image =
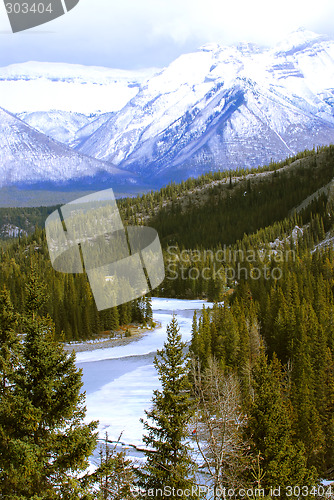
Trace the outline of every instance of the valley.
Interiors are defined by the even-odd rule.
[[[121,345],[77,352],[75,368],[82,368],[87,410],[84,422],[86,426],[97,418],[100,443],[108,432],[109,451],[118,442],[116,450],[133,460],[134,467],[126,465],[136,475],[157,452],[150,451],[140,419],[172,380],[164,377],[162,385],[156,370],[156,354],[169,345],[174,312],[186,349],[199,366],[204,390],[210,390],[210,379],[219,382],[224,399],[204,404],[195,382],[189,390],[198,397],[194,417],[183,431],[196,463],[201,466],[196,484],[214,485],[218,477],[222,484],[253,485],[249,471],[259,455],[263,457],[260,469],[267,474],[260,482],[267,491],[271,484],[318,484],[320,479],[333,480],[333,436],[331,422],[333,411],[334,282],[333,211],[334,146],[302,151],[295,157],[251,171],[214,172],[134,198],[123,198],[117,202],[123,221],[130,225],[146,224],[157,228],[163,248],[166,272],[166,280],[149,296],[108,310],[97,312],[85,274],[70,275],[55,272],[50,265],[42,222],[53,207],[16,209],[4,208],[0,210],[0,226],[24,227],[29,234],[14,238],[3,234],[0,243],[0,287],[8,292],[19,319],[16,328],[19,335],[25,333],[30,303],[34,304],[38,321],[52,321],[55,338],[62,344],[96,342],[103,332],[114,331],[133,323],[150,325],[157,319],[163,327],[150,329],[137,340]],[[212,473],[216,463],[205,447],[212,446],[208,432],[213,424],[215,441],[224,442],[226,431],[231,444],[218,476]],[[100,460],[123,460],[96,450],[90,457],[90,471],[99,470]],[[36,349],[43,348],[45,331],[36,331]],[[31,303],[31,298],[41,294],[43,299]],[[177,349],[183,366],[183,347]]]
[[[226,498],[223,488],[252,492],[254,485],[263,488],[265,499],[288,498],[288,487],[309,488],[307,498],[328,498],[321,487],[334,479],[334,40],[301,28],[270,49],[252,44],[207,44],[192,53],[183,54],[166,67],[131,71],[57,63],[31,62],[0,68],[0,496],[9,499],[133,499],[138,488],[176,484],[185,500],[184,489],[204,484],[213,488],[211,499]],[[150,226],[159,233],[166,278],[148,294],[110,308],[98,311],[86,269],[79,273],[58,272],[52,267],[44,225],[48,216],[69,200],[112,187],[116,195],[120,226]],[[147,261],[130,242],[128,256],[140,259],[142,271],[151,281]],[[62,237],[66,240],[68,218],[58,219]],[[100,241],[109,242],[108,252],[115,257],[110,237],[103,234]],[[99,284],[112,283],[117,276],[110,272]],[[200,499],[197,489],[191,498]]]

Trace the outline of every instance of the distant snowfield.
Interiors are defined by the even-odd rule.
[[[107,431],[110,440],[117,440],[122,432],[122,442],[139,446],[143,446],[142,438],[143,427],[139,419],[145,417],[144,410],[150,408],[154,389],[159,388],[159,381],[153,362],[157,349],[161,349],[166,339],[166,327],[175,311],[183,341],[188,342],[191,337],[191,325],[194,310],[201,310],[204,304],[212,307],[211,303],[200,301],[154,298],[152,304],[154,319],[160,322],[162,327],[150,332],[141,339],[127,345],[86,352],[77,353],[77,365],[83,369],[84,389],[87,393],[86,400],[87,412],[86,421],[99,420],[98,431],[102,439]]]
[[[129,88],[125,85],[120,83],[102,85],[91,83],[85,83],[52,82],[46,79],[41,79],[37,81],[0,81],[0,95],[4,97],[0,100],[0,106],[13,113],[40,111],[49,111],[53,110],[82,113],[87,115],[94,113],[116,111],[120,110],[129,100],[137,94],[138,89],[134,88]]]
[[[91,114],[118,111],[131,99],[137,94],[140,85],[148,79],[158,69],[150,69],[135,71],[129,71],[99,67],[88,67],[72,64],[31,62],[15,64],[5,67],[0,67],[0,106],[13,113],[56,110],[90,115]]]

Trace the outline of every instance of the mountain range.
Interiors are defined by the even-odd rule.
[[[69,184],[85,185],[87,187],[93,184],[113,181],[119,186],[137,182],[137,176],[124,171],[64,146],[59,142],[52,139],[31,127],[10,113],[0,108],[0,149],[1,153],[0,172],[0,187],[27,185],[39,187],[45,186],[65,187]]]
[[[136,191],[139,186],[158,187],[172,180],[181,180],[212,170],[254,167],[285,158],[307,148],[334,143],[334,41],[325,36],[299,29],[273,48],[265,48],[245,42],[232,47],[209,43],[193,53],[182,55],[167,67],[136,72],[47,63],[26,63],[0,69],[0,105],[12,113],[0,112],[1,185],[20,182],[35,182],[38,175],[53,182],[90,177],[92,186],[94,176],[103,172],[110,175],[110,182],[121,178]],[[31,136],[42,148],[52,146],[51,156],[38,156],[35,169],[29,166],[31,147],[29,142]],[[10,146],[13,142],[9,128],[15,131],[15,151]],[[56,158],[60,150],[62,160]]]

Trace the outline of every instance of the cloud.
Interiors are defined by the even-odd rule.
[[[162,17],[157,16],[154,30],[156,34],[168,34],[179,44],[185,43],[189,39],[195,39],[229,43],[244,40],[265,44],[273,44],[292,31],[302,26],[311,29],[315,27],[321,28],[322,24],[330,25],[327,20],[333,20],[334,8],[332,0],[278,0],[268,2],[268,0],[236,0],[232,1],[216,0],[195,0],[191,1],[185,0],[170,0],[168,10]]]
[[[149,66],[164,66],[180,54],[184,52],[195,50],[201,45],[208,42],[215,42],[229,44],[239,41],[249,41],[265,45],[272,45],[288,35],[292,31],[301,26],[314,31],[334,36],[334,29],[332,21],[334,17],[334,5],[332,0],[252,0],[174,0],[125,0],[121,2],[113,0],[80,0],[79,4],[68,14],[42,27],[13,35],[9,31],[9,24],[4,11],[0,19],[0,42],[1,46],[0,65],[29,60],[59,61],[127,68],[135,68]]]

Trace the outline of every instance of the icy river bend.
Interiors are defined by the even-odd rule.
[[[99,434],[102,439],[107,431],[109,439],[115,442],[122,432],[122,442],[139,446],[143,446],[142,440],[143,428],[139,418],[145,417],[144,410],[150,408],[154,389],[159,388],[159,382],[153,362],[157,349],[161,349],[166,339],[166,326],[171,320],[174,311],[176,315],[184,343],[190,341],[192,320],[194,310],[201,310],[204,303],[207,307],[212,304],[197,300],[180,300],[176,299],[152,298],[153,319],[161,324],[161,328],[150,331],[137,341],[132,342],[127,345],[77,353],[77,366],[83,369],[84,390],[86,391],[87,421],[99,420]]]

